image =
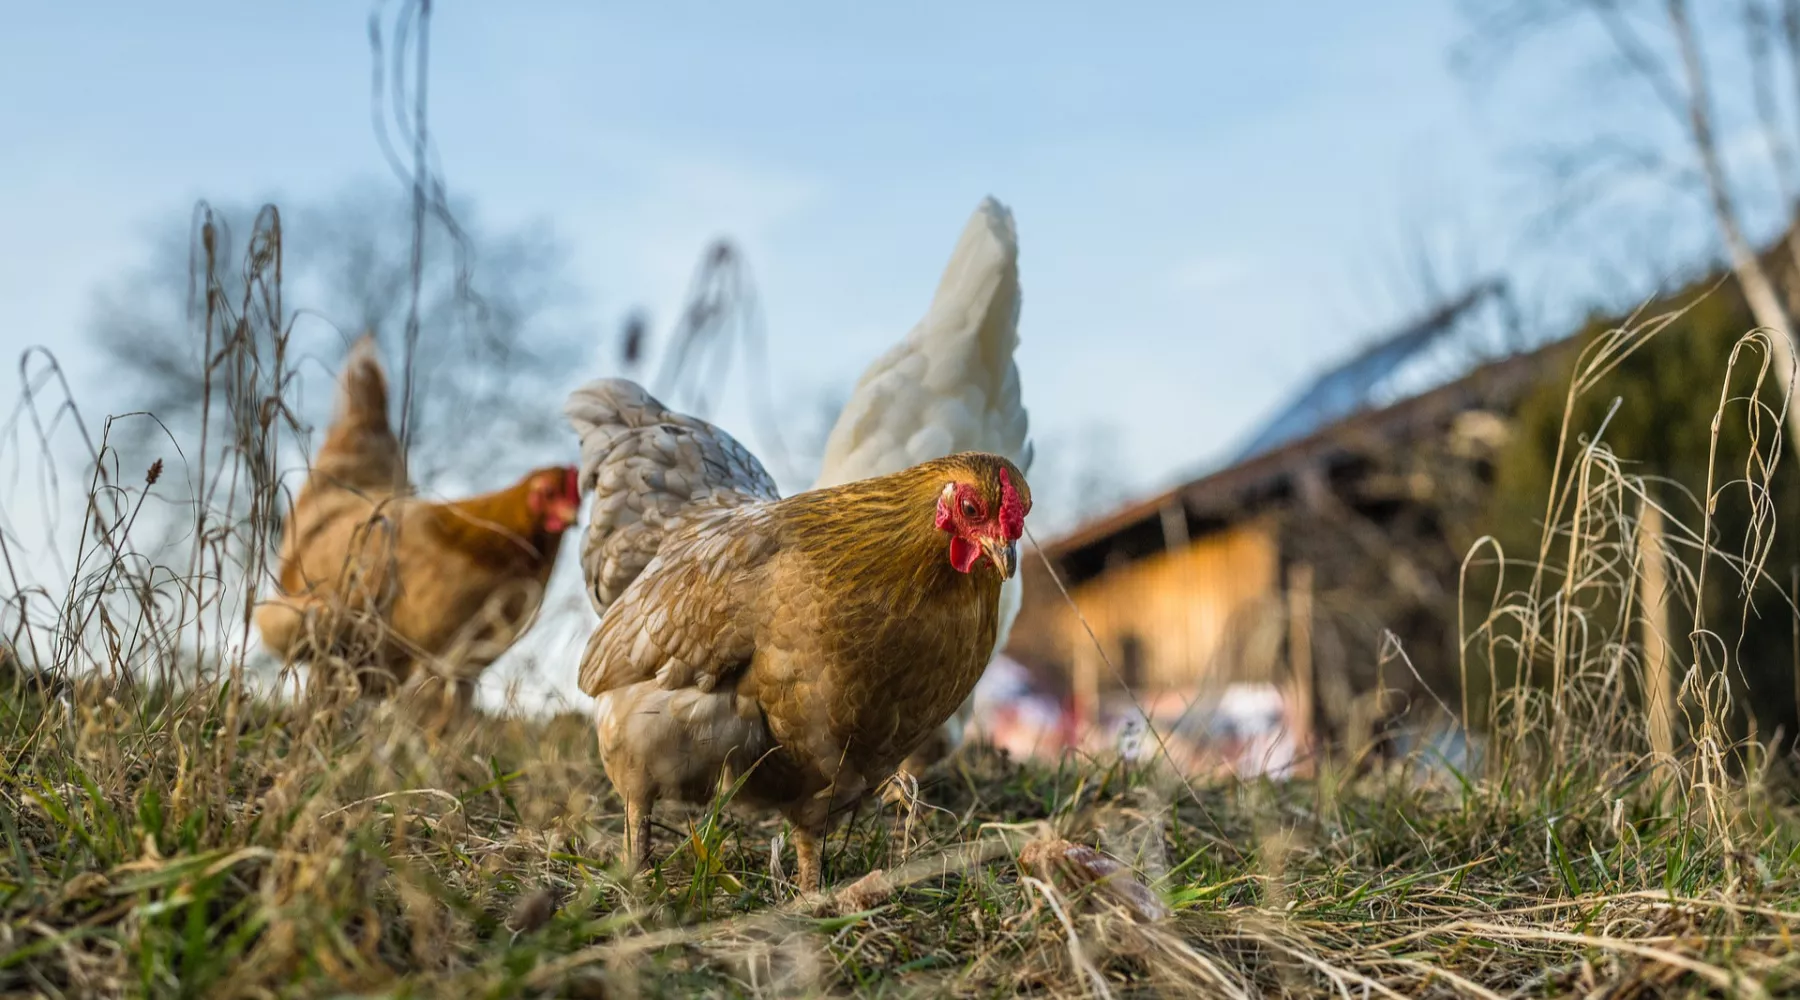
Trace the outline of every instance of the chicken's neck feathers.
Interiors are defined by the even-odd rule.
[[[531,481],[528,477],[511,486],[490,493],[453,501],[418,501],[417,509],[446,544],[490,561],[534,560],[548,558],[556,552],[562,533],[543,530],[541,517],[529,507]]]
[[[972,601],[992,603],[998,599],[999,579],[984,566],[971,573],[958,572],[948,559],[949,536],[937,528],[930,514],[944,482],[943,472],[930,463],[896,474],[803,493],[775,503],[773,507],[785,525],[787,540],[818,573],[859,596],[904,617],[925,601],[958,594]]]

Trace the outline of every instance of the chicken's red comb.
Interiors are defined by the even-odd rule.
[[[577,504],[580,502],[580,487],[579,470],[573,466],[566,466],[564,470],[564,489],[566,498]]]
[[[1003,468],[999,471],[1002,486],[999,519],[1001,527],[1009,540],[1018,540],[1023,532],[1023,522],[1028,509],[1010,480],[1009,472]]]

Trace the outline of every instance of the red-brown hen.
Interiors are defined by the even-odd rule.
[[[577,521],[580,500],[574,467],[540,467],[505,489],[463,500],[435,502],[412,495],[401,447],[389,424],[387,383],[371,336],[355,344],[341,372],[334,420],[285,521],[278,593],[258,608],[255,619],[266,646],[278,656],[310,664],[315,684],[342,667],[356,672],[363,693],[384,693],[401,684],[437,690],[452,716],[467,708],[478,677],[534,620],[564,532]]]

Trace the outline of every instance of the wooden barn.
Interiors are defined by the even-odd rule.
[[[1457,537],[1457,514],[1478,502],[1513,406],[1567,347],[1564,342],[1479,365],[1455,381],[1382,405],[1331,404],[1331,390],[1360,365],[1385,364],[1442,336],[1476,301],[1472,295],[1371,348],[1320,378],[1228,466],[1126,505],[1044,544],[1068,597],[1034,554],[1025,559],[1026,599],[1007,651],[1047,689],[1071,701],[1078,721],[1091,727],[1122,708],[1170,699],[1192,703],[1237,682],[1268,683],[1283,691],[1291,726],[1303,743],[1316,733],[1341,736],[1403,709],[1420,680],[1444,676],[1454,658],[1454,572],[1469,539]],[[1410,664],[1392,662],[1402,647]]]

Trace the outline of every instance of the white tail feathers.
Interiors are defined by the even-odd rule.
[[[828,486],[900,471],[915,464],[957,452],[975,450],[1001,454],[1024,467],[1030,456],[1027,444],[1028,418],[1020,398],[1019,377],[1014,358],[1021,305],[1016,234],[1011,211],[990,196],[980,204],[960,235],[926,315],[905,338],[866,370],[828,439],[819,486]]]
[[[987,376],[990,388],[997,388],[1009,365],[1018,340],[1017,326],[1021,307],[1017,258],[1019,252],[1012,212],[991,196],[984,199],[967,224],[947,264],[925,320],[914,330],[925,341],[944,346],[956,345],[980,356],[982,374]]]

